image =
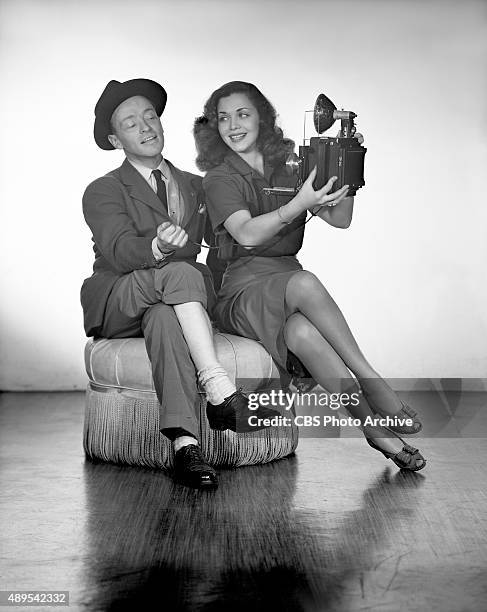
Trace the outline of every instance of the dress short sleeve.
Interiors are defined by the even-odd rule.
[[[230,176],[227,174],[219,174],[211,171],[203,178],[203,185],[206,197],[207,209],[213,229],[217,233],[222,230],[223,223],[234,213],[240,210],[245,210],[249,211],[249,203],[246,202],[242,190],[237,181],[238,177]]]

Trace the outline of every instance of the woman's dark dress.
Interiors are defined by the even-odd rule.
[[[306,214],[302,214],[290,224],[283,227],[279,234],[262,246],[249,250],[237,244],[223,226],[227,218],[238,210],[248,210],[253,217],[275,210],[290,200],[292,196],[265,195],[261,188],[268,186],[294,186],[296,178],[286,176],[283,167],[277,169],[265,164],[263,176],[251,167],[239,156],[232,152],[227,155],[221,165],[209,171],[203,181],[206,196],[208,212],[216,235],[220,258],[225,259],[228,263],[219,293],[214,313],[221,330],[260,341],[271,355],[283,374],[286,370],[287,350],[283,333],[286,320],[285,305],[285,294],[288,281],[302,266],[295,257],[302,244]]]

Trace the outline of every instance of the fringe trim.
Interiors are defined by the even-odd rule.
[[[113,389],[98,389],[87,385],[83,445],[87,456],[93,459],[116,463],[161,468],[165,470],[172,468],[174,455],[171,442],[159,432],[159,404],[155,395],[146,393],[140,395]],[[203,399],[200,403],[200,441],[203,454],[212,466],[235,467],[265,463],[288,456],[294,452],[298,443],[298,427],[273,427],[253,433],[239,434],[229,431],[222,432],[210,430],[206,416],[206,403]]]
[[[294,426],[290,428],[284,427],[272,427],[253,433],[245,433],[237,434],[229,430],[223,432],[211,430],[205,417],[203,427],[200,426],[201,442],[204,454],[209,463],[214,466],[237,467],[248,465],[262,464],[286,457],[294,452],[298,444],[298,428]]]
[[[143,399],[124,394],[115,390],[111,392],[92,390],[89,385],[86,394],[86,402],[84,426],[84,448],[88,457],[119,464],[138,465],[168,469],[173,465],[172,443],[159,432],[159,404],[156,397],[147,397]]]

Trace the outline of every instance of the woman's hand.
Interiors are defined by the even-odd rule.
[[[325,185],[320,189],[315,191],[313,187],[313,183],[316,177],[317,171],[316,165],[311,171],[296,197],[304,209],[315,211],[325,206],[329,206],[333,207],[345,198],[348,191],[349,185],[345,185],[340,189],[331,193],[329,193],[338,177],[332,176]]]

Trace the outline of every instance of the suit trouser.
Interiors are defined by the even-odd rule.
[[[107,303],[102,332],[104,338],[118,338],[143,336],[151,365],[155,390],[160,404],[160,429],[181,428],[199,438],[198,416],[200,399],[198,391],[195,368],[173,307],[177,304],[196,301],[206,307],[209,298],[210,304],[215,300],[210,271],[204,265],[191,261],[175,261],[167,264],[163,267],[144,270],[137,270],[122,277],[115,284]]]

